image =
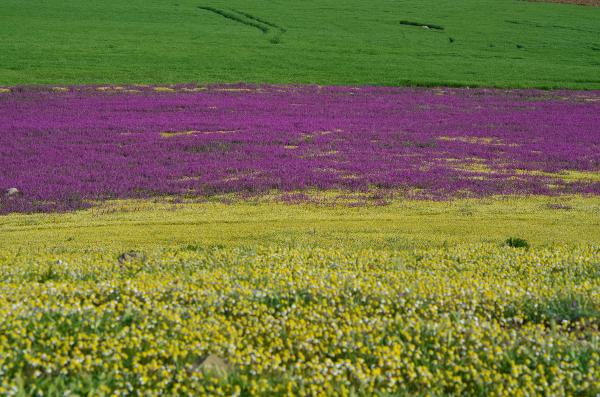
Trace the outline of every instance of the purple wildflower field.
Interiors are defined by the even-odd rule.
[[[381,87],[361,87],[215,85],[203,87],[188,86],[154,87],[150,86],[47,88],[17,87],[0,95],[0,189],[17,188],[22,196],[0,199],[0,212],[61,211],[85,207],[95,200],[176,195],[200,197],[233,192],[248,194],[309,189],[337,189],[357,191],[386,188],[412,197],[437,199],[504,194],[552,194],[575,193],[600,194],[599,180],[561,178],[561,171],[599,172],[600,168],[600,92],[472,89],[420,89]]]

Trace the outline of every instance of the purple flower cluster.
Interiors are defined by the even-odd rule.
[[[16,188],[22,193],[17,197],[0,197],[0,211],[56,211],[80,208],[89,200],[177,195],[203,196],[229,192],[252,193],[301,190],[306,188],[364,190],[373,188],[392,189],[417,197],[446,198],[466,195],[587,193],[600,194],[599,180],[560,178],[560,171],[571,170],[593,173],[600,171],[600,92],[466,89],[416,89],[381,87],[358,87],[215,85],[197,88],[189,86],[161,87],[73,87],[66,89],[19,87],[0,93],[0,189]]]

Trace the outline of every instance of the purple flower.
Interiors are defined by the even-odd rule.
[[[0,95],[0,191],[13,187],[24,193],[21,197],[0,197],[0,213],[19,211],[63,211],[84,207],[89,200],[148,197],[165,195],[202,196],[228,192],[259,193],[275,189],[289,191],[309,188],[367,190],[374,187],[399,190],[414,197],[442,198],[502,194],[544,194],[581,193],[600,194],[599,179],[561,178],[554,174],[563,171],[598,172],[600,168],[600,91],[560,91],[465,89],[419,89],[380,87],[348,87],[213,85],[197,91],[191,86],[172,86],[173,90],[157,90],[153,87],[72,87],[66,92],[20,86]]]

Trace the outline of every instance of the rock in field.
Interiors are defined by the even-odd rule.
[[[213,372],[223,375],[227,375],[230,370],[229,365],[225,361],[225,360],[218,356],[214,354],[210,354],[199,361],[197,368],[204,371]]]
[[[5,190],[4,193],[4,197],[9,198],[13,198],[22,195],[22,192],[16,188],[15,187],[11,187],[11,188]]]
[[[118,258],[118,262],[121,264],[135,260],[144,261],[146,258],[144,254],[136,251],[129,251],[121,254]]]

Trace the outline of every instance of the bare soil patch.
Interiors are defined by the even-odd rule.
[[[527,1],[538,2],[547,2],[558,3],[573,4],[589,6],[600,6],[600,0],[529,0]]]

